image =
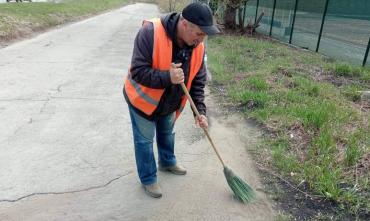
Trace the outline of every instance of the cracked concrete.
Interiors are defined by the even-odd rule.
[[[158,172],[158,179],[165,195],[159,200],[148,197],[144,192],[138,180],[135,163],[130,121],[128,111],[122,95],[122,83],[130,62],[134,38],[143,19],[159,15],[157,7],[149,4],[135,4],[48,32],[31,39],[14,44],[0,50],[0,221],[72,221],[87,220],[91,221],[128,220],[273,220],[273,211],[263,192],[258,192],[258,201],[249,205],[243,205],[234,199],[224,177],[221,166],[207,141],[199,128],[195,128],[192,114],[188,106],[176,125],[176,150],[178,159],[188,170],[187,176],[174,176],[168,173]],[[245,150],[258,138],[260,132],[236,116],[216,118],[210,115],[211,126],[210,133],[227,163],[237,174],[245,179],[256,189],[260,189],[261,185],[252,160]],[[218,106],[213,103],[212,97],[208,95],[206,104],[215,112]]]
[[[104,188],[106,187],[115,181],[116,181],[132,173],[134,171],[131,171],[123,175],[119,175],[119,176],[113,179],[102,185],[92,186],[84,189],[67,191],[61,192],[44,192],[28,194],[28,195],[20,197],[16,199],[0,199],[0,203],[5,202],[14,203],[24,199],[36,196],[45,195],[54,195],[67,194],[76,193],[85,192],[96,189]]]

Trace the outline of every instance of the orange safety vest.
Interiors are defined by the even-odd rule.
[[[143,86],[131,78],[130,69],[129,72],[124,83],[124,89],[129,100],[132,105],[149,116],[155,111],[163,94],[165,89],[155,89]],[[161,70],[162,71],[169,71],[172,63],[172,41],[168,36],[159,18],[142,22],[144,26],[148,22],[153,23],[154,29],[154,37],[152,61],[152,68]],[[201,67],[204,53],[204,44],[200,43],[197,47],[193,49],[191,57],[189,74],[189,78],[186,86],[189,91],[193,80]],[[184,107],[187,100],[185,94],[182,98],[180,108],[176,112],[176,119],[178,118]]]

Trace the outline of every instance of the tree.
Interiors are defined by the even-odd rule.
[[[241,7],[245,5],[245,3],[249,0],[220,0],[224,5],[225,6],[224,15],[225,28],[231,30],[235,30],[238,26],[236,21],[238,21],[235,19],[238,19],[239,27],[240,28],[242,29],[244,24],[243,11]],[[236,18],[237,12],[239,9],[239,14],[238,18]]]
[[[169,12],[171,12],[175,11],[176,7],[176,2],[177,4],[176,0],[169,0]]]

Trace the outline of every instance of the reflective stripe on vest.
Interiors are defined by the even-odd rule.
[[[133,80],[129,71],[126,79],[124,85],[125,92],[132,105],[149,116],[155,111],[164,92],[164,89],[155,89],[146,87]],[[167,34],[159,18],[151,20],[145,21],[143,23],[144,26],[149,22],[153,23],[154,31],[153,53],[152,58],[152,68],[164,71],[169,71],[172,61],[172,43],[171,39],[167,37]],[[204,51],[204,46],[202,42],[197,47],[193,49],[190,63],[189,78],[186,87],[190,90],[193,79],[200,69],[202,64]],[[180,108],[176,111],[176,120],[186,104],[186,96],[183,96],[181,102]]]
[[[130,82],[134,87],[139,96],[143,98],[144,100],[153,105],[157,106],[159,103],[159,101],[153,99],[142,91],[139,84],[135,81],[130,78],[127,79],[130,81]]]

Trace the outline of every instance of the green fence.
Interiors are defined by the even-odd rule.
[[[370,61],[367,61],[369,51],[370,37],[370,0],[313,0],[309,1],[303,0],[249,0],[244,8],[245,24],[255,22],[257,18],[263,11],[264,15],[257,30],[257,32],[267,35],[285,42],[305,48],[352,63],[370,67]]]

